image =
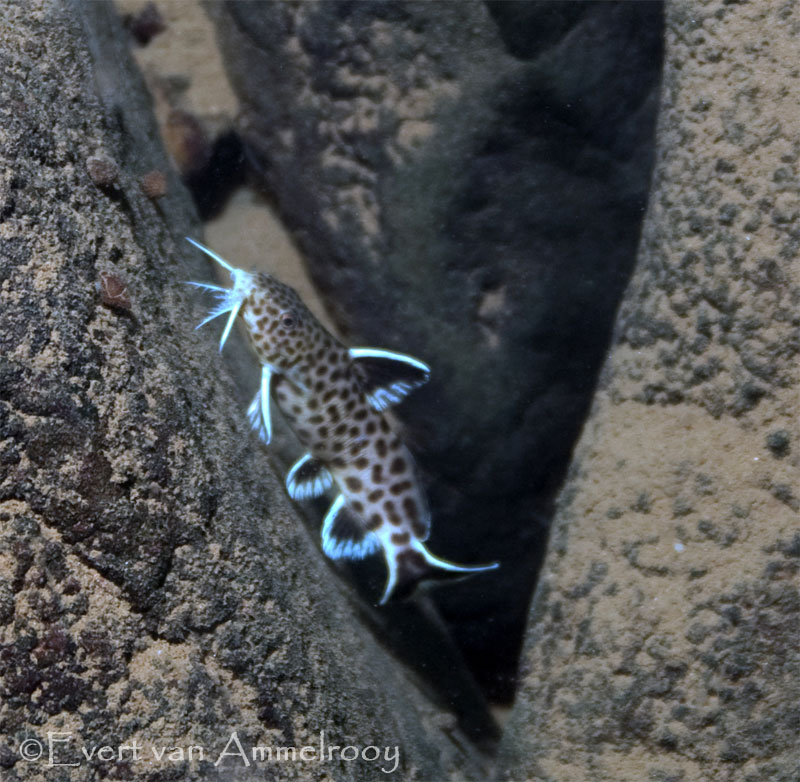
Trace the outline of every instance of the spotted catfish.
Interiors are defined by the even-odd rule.
[[[429,367],[414,358],[383,350],[345,347],[320,324],[293,289],[264,272],[250,273],[233,267],[215,253],[194,240],[188,240],[228,270],[234,283],[231,289],[200,283],[192,283],[217,295],[219,303],[198,327],[219,316],[230,313],[220,343],[221,351],[237,316],[242,317],[262,368],[260,387],[249,409],[250,421],[267,444],[271,438],[270,402],[272,398],[308,452],[290,469],[285,483],[291,497],[298,500],[317,497],[334,485],[338,493],[326,515],[322,527],[322,548],[329,557],[359,559],[382,550],[388,569],[388,579],[381,601],[409,594],[420,579],[439,575],[473,573],[497,568],[497,563],[467,568],[433,556],[424,545],[430,531],[430,515],[409,451],[393,431],[384,411],[429,379]]]

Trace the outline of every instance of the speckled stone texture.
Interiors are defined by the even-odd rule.
[[[655,183],[636,271],[617,324],[615,344],[560,502],[550,548],[530,616],[521,690],[503,742],[504,778],[518,780],[648,780],[694,782],[797,780],[800,773],[800,575],[800,391],[800,210],[798,157],[800,153],[800,10],[795,3],[765,0],[755,3],[673,2],[667,13],[667,48]]]
[[[512,698],[519,645],[554,494],[565,473],[610,336],[614,313],[633,263],[648,187],[661,49],[660,3],[490,3],[456,2],[209,3],[227,68],[242,105],[241,127],[261,182],[272,195],[307,258],[309,271],[349,340],[417,354],[432,366],[432,383],[414,394],[400,412],[427,480],[433,513],[432,551],[462,563],[502,561],[501,570],[438,590],[434,598],[488,694],[499,701]]]
[[[193,332],[200,310],[183,280],[210,275],[205,262],[193,267],[181,236],[198,230],[185,190],[169,168],[110,4],[27,0],[3,5],[0,29],[0,428],[0,779],[12,780],[322,779],[485,779],[486,770],[448,714],[432,704],[366,630],[283,495],[281,482],[251,434],[208,334]],[[251,745],[317,746],[321,730],[329,744],[399,747],[399,772],[387,777],[374,762],[302,760],[245,767],[240,758],[213,765],[234,730],[248,752]],[[70,745],[57,745],[56,762],[79,762],[77,767],[48,768],[45,758],[27,763],[18,754],[24,739],[47,740],[48,731],[69,733]],[[168,174],[168,193],[155,204],[139,191],[139,176],[156,168]],[[205,760],[187,764],[168,751],[165,762],[153,762],[152,745],[185,748],[191,744],[205,747]],[[117,177],[93,180],[86,162],[92,156],[114,160]],[[142,747],[142,761],[116,750],[135,741]],[[112,746],[114,756],[84,757],[102,745]]]

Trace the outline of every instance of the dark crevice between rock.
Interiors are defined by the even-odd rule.
[[[649,189],[662,54],[663,14],[662,3],[490,3],[436,4],[436,17],[427,16],[426,4],[397,4],[398,13],[384,19],[372,4],[315,5],[300,23],[286,7],[235,4],[214,11],[227,67],[249,113],[245,154],[249,175],[269,192],[307,257],[311,274],[343,331],[366,343],[401,350],[423,345],[436,371],[430,385],[416,393],[401,411],[425,479],[435,519],[430,549],[456,561],[503,561],[501,572],[431,592],[432,599],[486,698],[507,705],[515,696],[517,663],[530,599],[545,551],[550,516],[610,344],[615,313],[633,267]],[[331,174],[318,166],[326,141],[316,136],[319,120],[331,117],[307,106],[297,109],[292,90],[254,93],[280,72],[282,45],[297,35],[309,60],[310,74],[286,73],[286,83],[308,80],[322,104],[349,99],[335,92],[335,68],[351,37],[336,38],[342,25],[369,49],[372,17],[432,38],[431,50],[448,63],[449,78],[461,78],[465,102],[442,110],[424,152],[407,165],[389,163],[381,133],[356,138],[347,149],[370,160],[384,221],[374,257],[353,222],[337,233],[318,218],[327,209],[347,216]],[[498,40],[480,52],[496,65],[496,74],[479,73],[458,48],[458,31],[475,24],[495,25]],[[415,647],[413,611],[400,607],[392,618],[395,652],[424,671],[426,650]],[[380,68],[401,73],[406,55],[387,47],[380,52]],[[290,154],[271,137],[291,121],[298,142]],[[383,576],[366,563],[357,567],[370,597]],[[496,336],[500,348],[486,348]]]
[[[212,144],[208,161],[200,168],[190,172],[184,177],[184,181],[191,193],[201,219],[208,221],[221,213],[233,191],[245,183],[246,173],[246,164],[243,144],[238,134],[232,130],[218,137]]]
[[[502,0],[486,0],[485,4],[495,24],[508,52],[513,56],[522,60],[533,60],[540,56],[542,51],[560,41],[576,24],[589,8],[589,4],[585,2],[539,3],[541,2],[512,3]]]

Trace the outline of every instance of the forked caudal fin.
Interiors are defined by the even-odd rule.
[[[442,579],[456,577],[498,569],[499,562],[477,566],[462,566],[434,556],[421,541],[412,539],[409,547],[398,548],[386,552],[388,575],[386,586],[379,604],[384,605],[390,598],[406,598],[412,593],[419,582],[424,579]]]

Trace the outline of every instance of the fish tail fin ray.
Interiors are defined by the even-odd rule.
[[[386,552],[388,575],[386,586],[379,604],[383,605],[391,599],[400,599],[410,596],[420,581],[430,579],[441,580],[451,578],[461,578],[472,574],[494,570],[500,567],[498,561],[484,565],[470,566],[460,565],[435,556],[425,546],[421,541],[412,539],[410,546],[396,548]]]

